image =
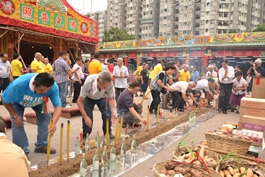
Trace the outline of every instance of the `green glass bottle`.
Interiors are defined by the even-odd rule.
[[[82,159],[80,165],[80,177],[86,177],[87,175],[87,163],[85,158],[85,154],[83,152],[82,157]]]
[[[90,142],[89,135],[87,132],[86,136],[85,145],[85,152],[89,151],[90,149]]]
[[[123,141],[121,145],[120,157],[121,159],[121,165],[124,169],[125,166],[126,160],[126,147],[125,138],[123,138]]]
[[[93,160],[92,169],[93,167],[92,173],[92,177],[99,177],[99,161],[98,152],[96,148],[96,151],[94,155]]]
[[[111,175],[114,176],[115,175],[116,167],[116,148],[113,146],[110,151],[110,167]]]
[[[96,149],[99,149],[100,147],[100,138],[99,133],[98,131],[95,139],[95,143]]]
[[[131,162],[133,165],[136,161],[136,152],[137,144],[136,140],[133,140],[131,144]]]
[[[79,155],[81,150],[80,147],[80,141],[78,136],[76,137],[75,148],[75,156]]]

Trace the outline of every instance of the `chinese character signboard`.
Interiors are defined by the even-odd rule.
[[[20,18],[27,21],[32,21],[33,23],[34,19],[34,7],[29,5],[24,4],[20,4]]]
[[[72,18],[68,18],[68,30],[70,31],[77,32],[78,30],[78,21],[77,20]]]
[[[50,26],[51,17],[50,12],[49,12],[42,10],[38,10],[38,23],[44,25]]]
[[[54,27],[57,28],[61,28],[61,29],[65,28],[65,16],[60,15],[56,14],[54,16]]]

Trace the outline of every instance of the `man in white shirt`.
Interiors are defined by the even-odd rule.
[[[205,79],[207,79],[211,77],[215,79],[216,77],[217,79],[217,73],[218,72],[214,71],[214,66],[215,65],[211,64],[207,67],[208,70],[205,75]]]
[[[198,102],[201,96],[201,92],[202,90],[205,94],[205,98],[209,99],[208,100],[208,104],[209,106],[207,107],[211,107],[210,104],[210,100],[213,98],[214,94],[217,94],[217,90],[216,92],[212,87],[213,83],[217,84],[217,82],[212,78],[208,78],[210,79],[202,79],[198,81],[196,86],[193,90],[192,88],[192,96],[196,98],[197,102]]]
[[[8,55],[6,53],[2,53],[0,56],[0,93],[6,89],[10,82],[14,81],[13,80],[11,72],[11,66],[9,61],[8,60]]]
[[[129,73],[127,67],[123,65],[123,60],[122,58],[118,58],[117,61],[117,66],[114,67],[113,73],[113,77],[117,78],[115,80],[115,97],[117,103],[117,101],[119,96],[122,91],[126,88],[127,88],[127,78],[129,75]]]
[[[227,60],[222,59],[221,61],[222,67],[219,71],[220,90],[219,103],[219,112],[221,112],[221,111],[225,114],[227,114],[227,107],[229,103],[230,97],[232,90],[233,81],[234,75],[234,69],[232,66],[228,66],[228,64]]]
[[[74,94],[72,102],[75,103],[76,103],[79,96],[82,84],[82,79],[84,78],[84,74],[82,70],[82,67],[83,61],[81,57],[77,57],[76,60],[76,62],[73,67],[72,70],[78,70],[74,73],[73,82]]]
[[[190,106],[194,106],[189,102],[188,101],[188,97],[187,99],[186,93],[188,89],[191,89],[196,87],[196,82],[192,81],[188,82],[183,81],[179,81],[171,85],[169,91],[170,91],[173,103],[172,106],[172,110],[174,109],[178,109],[182,112],[184,112],[184,107],[186,101],[189,105]]]

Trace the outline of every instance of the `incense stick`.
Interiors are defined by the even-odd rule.
[[[64,124],[62,122],[60,132],[60,165],[62,165],[62,161],[63,147],[63,128]]]
[[[51,143],[51,139],[52,137],[50,133],[48,133],[48,138],[47,153],[47,168],[48,170],[48,165],[50,158],[50,153]],[[49,126],[49,130],[52,128],[53,124],[53,120],[51,118]]]

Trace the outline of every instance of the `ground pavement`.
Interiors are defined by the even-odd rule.
[[[192,130],[191,130],[190,134],[186,140],[195,140],[194,144],[198,144],[203,140],[205,140],[204,132],[209,129],[210,130],[214,130],[221,126],[225,121],[229,121],[238,122],[239,115],[228,111],[228,114],[219,114],[216,111],[216,116],[200,125],[200,126]],[[170,155],[171,153],[177,145],[179,141],[177,141],[165,149],[164,149],[147,160],[141,163],[132,169],[127,172],[122,176],[126,177],[133,176],[137,176],[141,177],[154,176],[151,169],[155,162],[164,161],[162,160],[170,159]],[[35,143],[36,139],[37,129],[36,125],[25,122],[25,129],[27,133],[29,141],[29,147],[30,153],[28,157],[32,164],[33,165],[40,163],[46,162],[46,154],[42,154],[34,153]],[[66,127],[68,119],[61,117],[57,124],[57,130],[52,139],[52,147],[57,149],[57,153],[50,156],[54,158],[59,156],[60,124],[64,122],[64,150],[63,154],[66,154]],[[70,150],[74,152],[75,142],[76,136],[78,136],[81,129],[81,116],[77,116],[70,119],[71,123],[71,127]],[[102,135],[102,125],[101,114],[97,108],[95,108],[94,113],[94,120],[98,120],[93,125],[93,130],[90,137],[92,139],[96,138],[95,137],[98,130]],[[150,105],[151,98],[149,94],[149,99],[145,100],[143,105],[144,107],[142,116],[145,118],[147,117],[147,105]],[[0,109],[1,115],[9,115],[5,108],[1,104]],[[7,135],[10,140],[12,139],[11,129],[7,129]],[[155,123],[155,115],[151,113],[151,121]],[[140,102],[143,97],[136,97],[136,102]],[[169,111],[163,109],[163,115],[169,114]],[[27,108],[25,112],[32,112],[31,108]],[[139,171],[141,171],[141,175],[139,176]],[[74,103],[73,106],[77,106]]]

